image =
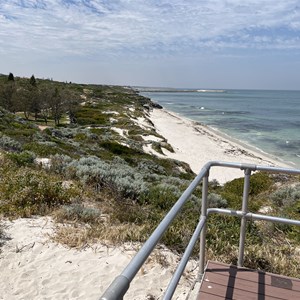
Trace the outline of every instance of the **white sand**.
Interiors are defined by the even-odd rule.
[[[153,135],[145,135],[147,136],[142,136],[142,138],[146,141],[162,142],[164,140],[161,138],[157,137]]]
[[[169,144],[171,144],[176,153],[166,152],[165,154],[170,158],[176,159],[188,163],[193,171],[197,174],[205,164],[210,161],[223,161],[230,162],[247,163],[259,165],[278,166],[287,167],[287,165],[276,160],[270,156],[259,151],[251,150],[242,145],[219,134],[206,126],[200,125],[190,120],[180,117],[174,113],[171,113],[163,109],[154,109],[149,116],[154,125],[157,132],[166,138]],[[237,169],[213,167],[210,173],[210,180],[215,179],[222,184],[228,181],[244,176],[243,172]]]
[[[49,216],[29,219],[19,219],[12,222],[8,221],[5,222],[7,236],[9,238],[1,248],[0,261],[0,299],[10,300],[25,299],[83,299],[88,300],[99,299],[103,292],[113,279],[118,276],[136,252],[133,245],[125,245],[121,247],[110,247],[100,244],[93,245],[80,251],[67,248],[52,242],[49,238],[53,234],[55,226]],[[178,257],[165,249],[160,250],[159,255],[169,266],[163,267],[152,259],[147,262],[132,283],[129,290],[124,299],[138,300],[149,299],[149,295],[153,295],[156,299],[160,298],[169,281]],[[185,299],[195,275],[195,262],[191,262],[189,268],[194,271],[187,274],[181,281],[174,299]]]
[[[115,127],[111,127],[111,131],[112,130],[119,134],[120,136],[125,137],[126,137],[127,134],[128,136],[128,130],[124,130],[120,128]]]

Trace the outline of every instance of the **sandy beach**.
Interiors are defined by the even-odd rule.
[[[110,246],[103,244],[94,244],[79,250],[69,248],[53,242],[51,238],[55,232],[56,225],[50,217],[37,217],[4,222],[6,238],[0,252],[0,299],[7,300],[36,299],[40,300],[45,299],[53,300],[70,299],[94,300],[99,299],[103,292],[115,277],[120,274],[138,249],[140,245],[127,244],[117,247]],[[132,283],[129,290],[124,299],[133,300],[160,299],[171,277],[179,257],[167,249],[161,247],[147,262],[142,268]],[[191,262],[188,266],[187,270],[178,287],[174,299],[185,299],[195,277],[196,273],[196,262]],[[159,259],[163,264],[158,263]]]
[[[193,170],[197,175],[206,162],[216,160],[230,162],[247,163],[259,165],[286,167],[291,167],[284,163],[277,160],[269,155],[254,149],[251,149],[232,139],[222,134],[215,131],[208,127],[177,115],[164,109],[153,109],[150,114],[150,118],[157,132],[167,139],[168,143],[171,144],[175,152],[173,153],[167,150],[163,149],[164,153],[167,157],[179,160],[188,163]],[[210,173],[210,180],[215,179],[221,184],[239,177],[244,177],[242,170],[217,167],[213,167]]]

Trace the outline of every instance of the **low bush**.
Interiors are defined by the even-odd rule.
[[[270,198],[273,203],[273,211],[281,217],[299,220],[300,218],[300,184],[295,184],[286,186],[280,188],[271,194]],[[298,243],[300,242],[300,226],[293,226],[282,224],[276,224],[273,228],[285,233],[292,240]]]
[[[90,107],[84,106],[86,107],[82,107],[75,113],[75,117],[79,125],[92,125],[90,124],[97,125],[105,125],[109,124],[109,116],[105,114],[104,113],[103,115],[101,110],[96,108]]]
[[[2,148],[4,150],[9,151],[18,152],[22,151],[22,145],[17,141],[13,139],[8,136],[1,133],[0,134],[0,148]]]
[[[45,157],[49,157],[47,156],[58,154],[56,153],[61,153],[61,150],[58,148],[57,147],[55,143],[51,142],[30,142],[32,143],[28,143],[24,144],[24,150],[26,150],[30,151],[34,153],[38,156]]]
[[[33,164],[36,157],[36,156],[33,152],[29,151],[24,151],[20,153],[8,153],[7,156],[14,162],[19,166],[33,165],[31,164]]]
[[[119,158],[114,159],[112,162],[107,162],[103,161],[97,157],[92,156],[90,157],[83,157],[78,160],[75,160],[67,166],[66,171],[70,177],[75,177],[87,184],[93,185],[97,190],[104,186],[117,193],[121,197],[127,197],[135,199],[148,190],[143,178],[143,176],[130,166],[123,160]]]
[[[165,170],[162,166],[155,162],[151,160],[147,159],[141,159],[137,164],[137,170],[145,174],[145,176],[149,177],[154,173],[162,175],[166,175],[166,171]]]
[[[83,204],[79,203],[72,203],[69,205],[63,205],[56,213],[56,219],[61,222],[66,220],[71,221],[84,223],[93,224],[97,224],[101,222],[100,215],[101,217],[101,213],[99,209],[91,207],[85,207]]]
[[[15,169],[7,170],[4,177],[0,177],[0,212],[4,213],[5,215],[14,216],[28,217],[35,214],[44,215],[52,211],[52,210],[60,205],[70,203],[74,197],[76,197],[81,193],[74,187],[68,188],[64,188],[60,178],[49,174],[42,170],[33,170],[25,167]]]
[[[60,174],[64,174],[68,165],[74,160],[70,157],[71,156],[61,154],[58,154],[50,156],[51,164],[50,169],[55,173]]]
[[[100,146],[116,155],[123,156],[129,156],[133,155],[142,154],[142,153],[126,146],[120,144],[116,142],[112,142],[106,141],[108,142],[102,142],[101,141]]]
[[[261,200],[257,197],[259,194],[269,190],[273,182],[267,173],[256,173],[250,177],[249,202],[249,211],[256,212],[261,206]],[[223,198],[227,200],[229,207],[233,209],[242,209],[242,202],[244,183],[244,178],[238,178],[226,183],[222,189],[221,193],[220,193]]]
[[[251,196],[255,196],[264,191],[268,190],[272,184],[272,180],[270,178],[268,174],[259,172],[254,174],[250,177],[250,184],[249,195]],[[238,196],[243,196],[244,180],[244,178],[238,178],[226,183],[224,186],[224,192],[230,193],[234,194]]]
[[[208,206],[214,208],[226,208],[228,204],[226,199],[224,199],[218,194],[214,193],[210,193],[207,198],[208,202]]]
[[[156,152],[161,154],[164,155],[163,151],[162,151],[160,142],[152,142],[152,146],[151,144],[153,150],[156,151]]]
[[[173,185],[163,184],[156,184],[158,185],[151,186],[149,189],[147,193],[145,193],[140,201],[143,203],[147,203],[150,204],[157,209],[166,211],[170,209],[178,199],[180,197],[181,193],[179,188]]]
[[[287,207],[294,204],[298,201],[300,200],[300,184],[298,184],[291,186],[291,185],[280,188],[271,194],[271,199],[276,206],[281,207]]]
[[[10,128],[3,130],[3,133],[20,141],[28,141],[38,130],[39,129],[31,128]]]

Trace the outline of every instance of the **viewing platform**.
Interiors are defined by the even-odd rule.
[[[197,300],[219,300],[223,299],[250,300],[260,300],[283,299],[287,300],[294,299],[300,299],[300,279],[292,278],[256,270],[249,269],[226,264],[209,261],[202,279]]]

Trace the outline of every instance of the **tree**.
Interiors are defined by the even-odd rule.
[[[78,106],[80,102],[81,99],[78,93],[76,93],[68,88],[64,88],[63,90],[62,88],[61,94],[64,103],[64,107],[69,116],[70,122],[71,123],[76,123],[76,119],[75,115],[77,110],[78,110]]]
[[[39,111],[40,113],[40,108],[38,94],[38,90],[37,86],[32,85],[32,84],[31,80],[29,80],[24,83],[23,84],[18,86],[16,90],[16,104],[17,110],[24,112],[24,117],[28,120],[31,113],[33,113],[36,121],[37,119]]]
[[[14,77],[13,73],[9,73],[8,77],[8,81],[14,81]]]
[[[36,80],[34,75],[32,75],[29,82],[30,82],[31,85],[35,87],[37,86]]]
[[[15,82],[13,81],[8,81],[8,82],[1,86],[0,89],[0,105],[6,109],[12,112],[15,112],[16,110],[16,98],[17,100],[16,94],[17,88],[16,90]]]
[[[49,112],[51,115],[55,122],[55,125],[59,125],[62,115],[65,111],[64,100],[62,96],[61,92],[57,86],[52,85],[50,86],[46,86],[41,90],[41,94],[40,96],[42,100],[41,103],[42,107],[41,111],[44,116],[45,122],[49,116]]]
[[[16,106],[17,106],[17,110],[20,111],[24,112],[24,115],[27,120],[28,120],[30,115],[31,99],[30,91],[27,89],[23,87],[22,87],[18,89],[17,88],[16,97],[17,101]]]
[[[52,116],[55,122],[55,125],[59,125],[60,119],[63,113],[63,106],[64,104],[63,99],[59,91],[58,87],[55,87],[54,91],[52,95],[50,104]]]
[[[46,126],[48,123],[48,118],[50,117],[51,113],[51,108],[50,106],[52,94],[53,93],[51,89],[49,87],[45,86],[40,89],[39,90],[38,98],[39,102],[40,112],[41,116],[44,120]]]

